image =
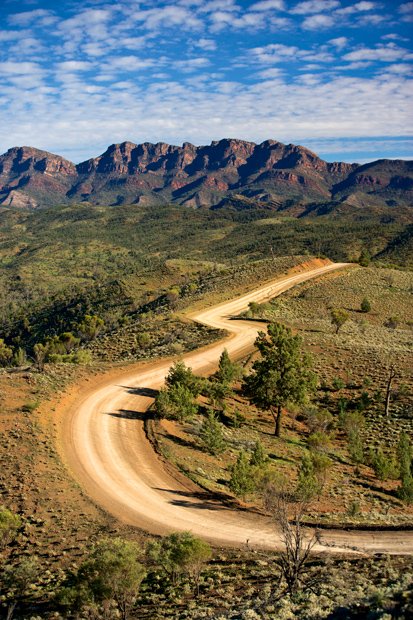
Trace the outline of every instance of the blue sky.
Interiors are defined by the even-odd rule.
[[[1,0],[0,13],[0,153],[13,146],[27,145],[55,152],[77,162],[102,153],[110,143],[126,141],[206,144],[226,136],[260,142],[268,138],[307,146],[329,161],[337,160],[362,162],[383,157],[413,158],[413,116],[412,59],[413,2],[330,0],[183,0],[143,2],[127,0],[109,3],[101,0]]]

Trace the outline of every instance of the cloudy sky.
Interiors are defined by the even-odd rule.
[[[101,154],[110,143],[126,141],[206,144],[226,136],[260,142],[268,138],[305,145],[327,159],[362,162],[382,157],[413,158],[412,52],[413,2],[334,0],[169,0],[157,1],[119,0],[111,3],[100,0],[0,0],[0,153],[13,146],[28,145],[58,153],[76,162]]]

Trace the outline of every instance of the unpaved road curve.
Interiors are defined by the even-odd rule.
[[[134,371],[125,372],[117,381],[107,380],[87,389],[64,413],[59,442],[63,458],[74,476],[92,499],[122,521],[156,534],[164,534],[176,530],[188,530],[219,545],[243,546],[248,541],[249,547],[276,548],[280,543],[278,534],[269,519],[251,512],[232,509],[210,499],[188,480],[171,470],[155,452],[146,437],[143,426],[144,413],[152,400],[150,391],[161,386],[170,367],[171,361],[159,361]],[[263,302],[301,282],[347,266],[344,264],[329,264],[280,278],[236,299],[195,314],[192,318],[211,326],[225,329],[231,334],[225,340],[186,355],[184,361],[198,373],[207,374],[215,370],[221,352],[225,346],[232,357],[238,357],[250,350],[261,325],[245,321],[231,321],[230,317],[246,309],[250,301]],[[368,552],[413,553],[413,532],[359,532],[323,531],[319,549],[335,551],[355,549]]]

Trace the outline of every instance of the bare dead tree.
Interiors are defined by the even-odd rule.
[[[274,519],[279,530],[283,548],[279,556],[278,561],[282,577],[286,583],[285,590],[279,596],[283,596],[287,591],[292,597],[300,590],[312,589],[320,579],[320,575],[312,575],[309,565],[313,549],[319,540],[318,532],[304,527],[303,522],[304,514],[308,506],[306,502],[296,501],[286,492],[278,489],[269,484],[264,492],[264,504]]]
[[[393,381],[397,376],[398,378],[398,373],[396,369],[394,364],[393,363],[390,367],[389,372],[387,383],[386,391],[385,406],[385,413],[386,417],[389,417],[390,411],[390,405],[392,390],[392,385]]]

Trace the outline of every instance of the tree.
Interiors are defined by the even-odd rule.
[[[172,387],[178,384],[188,389],[195,398],[200,394],[200,379],[194,375],[191,368],[187,367],[183,361],[177,361],[170,368],[165,380],[166,387]]]
[[[406,432],[401,432],[397,448],[397,454],[399,466],[401,484],[398,490],[398,496],[407,503],[413,503],[413,475],[412,471],[413,455],[413,450]]]
[[[255,444],[251,455],[250,464],[253,466],[261,467],[266,463],[268,459],[267,455],[261,442],[258,439]]]
[[[364,267],[366,267],[370,264],[371,258],[369,251],[365,248],[364,247],[361,251],[359,258],[359,264]]]
[[[194,536],[189,532],[180,532],[178,533],[173,533],[159,541],[152,542],[149,547],[149,556],[164,569],[165,572],[172,577],[173,581],[177,579],[179,575],[187,573],[194,580],[199,592],[199,580],[204,564],[210,560],[212,554],[210,546],[204,541]]]
[[[360,307],[361,312],[365,313],[369,313],[371,310],[371,305],[370,301],[366,298],[363,298]]]
[[[213,407],[217,407],[224,411],[225,408],[225,398],[231,394],[231,389],[228,384],[225,384],[214,380],[210,381],[206,380],[205,385],[203,392],[209,398],[210,402]]]
[[[349,313],[345,310],[341,308],[334,308],[330,310],[331,322],[335,326],[336,330],[336,335],[343,325],[348,321],[349,317]]]
[[[222,430],[222,425],[217,418],[213,411],[208,411],[207,417],[203,421],[200,431],[200,438],[206,449],[213,455],[221,454],[225,449],[225,442]]]
[[[82,322],[78,326],[78,331],[81,338],[86,341],[90,341],[96,338],[99,333],[103,330],[104,326],[104,322],[101,318],[96,315],[85,315]]]
[[[79,345],[80,341],[80,339],[75,337],[71,332],[65,332],[59,335],[59,340],[62,344],[66,353],[70,353],[70,351]]]
[[[390,411],[390,405],[392,390],[392,386],[394,379],[398,377],[398,373],[393,363],[390,367],[389,372],[386,389],[385,406],[385,413],[386,417],[389,417]]]
[[[94,547],[89,558],[84,561],[80,567],[77,576],[77,586],[84,591],[88,591],[92,600],[98,602],[112,599],[116,601],[123,620],[127,619],[129,611],[134,603],[141,583],[145,575],[145,570],[140,561],[141,552],[140,547],[137,543],[116,538],[102,540]]]
[[[40,568],[36,557],[22,559],[16,564],[5,566],[0,575],[1,600],[7,607],[6,620],[11,620],[17,604],[31,599],[34,595],[34,591],[31,587],[39,580],[40,572]]]
[[[214,376],[217,381],[225,385],[230,385],[239,377],[240,371],[238,364],[232,362],[229,356],[227,349],[224,349],[220,357],[219,362],[218,369]]]
[[[311,433],[325,432],[329,431],[333,427],[334,419],[332,414],[326,409],[318,409],[317,407],[311,406],[305,409],[304,413],[306,416],[306,422],[309,429]]]
[[[198,407],[194,400],[193,395],[188,387],[179,383],[177,383],[172,385],[169,389],[161,389],[155,399],[155,405],[157,413],[161,418],[174,419],[181,421],[192,418],[198,412]]]
[[[261,359],[254,362],[252,367],[253,371],[245,380],[244,386],[252,402],[261,409],[270,410],[275,422],[275,434],[278,438],[281,433],[281,422],[282,408],[289,403],[301,404],[305,402],[309,392],[315,388],[316,378],[314,374],[310,369],[310,360],[308,355],[302,351],[302,338],[298,335],[292,335],[291,329],[279,323],[273,323],[268,326],[268,335],[260,331],[255,343],[261,355]]]
[[[10,544],[15,538],[21,526],[21,521],[20,517],[9,510],[5,508],[0,508],[0,550]]]
[[[254,469],[251,465],[248,453],[244,451],[240,451],[238,455],[237,460],[230,468],[231,476],[229,482],[229,487],[234,494],[245,499],[246,495],[254,491],[256,487],[256,482],[254,476]]]
[[[384,453],[383,449],[379,446],[375,451],[371,449],[369,456],[370,463],[378,479],[382,480],[393,479],[397,478],[399,474],[398,465],[394,458],[395,456]]]
[[[313,587],[322,577],[319,571],[315,574],[310,574],[310,563],[313,549],[319,539],[318,531],[311,532],[304,529],[302,523],[306,507],[306,502],[290,502],[288,493],[276,489],[270,484],[264,489],[264,503],[266,508],[272,516],[280,533],[283,548],[278,557],[278,562],[285,585],[285,591],[280,596],[288,592],[292,597],[300,590],[304,591]]]
[[[315,495],[319,495],[322,489],[320,482],[317,477],[315,470],[313,461],[309,453],[304,453],[302,458],[298,476],[298,480],[296,490],[296,494],[300,501],[307,502],[312,499]]]
[[[33,348],[34,360],[37,368],[41,373],[44,369],[44,366],[48,352],[48,346],[40,343],[36,343]]]
[[[16,366],[20,367],[24,366],[27,362],[27,356],[26,352],[23,348],[19,347],[18,347],[14,354],[13,358],[13,362]]]
[[[4,343],[4,339],[0,338],[0,366],[7,366],[11,361],[13,354],[13,352],[11,348],[7,346],[5,342]]]
[[[402,478],[400,487],[398,489],[397,493],[399,498],[403,501],[409,504],[413,504],[413,476],[409,475],[411,476],[406,476]]]
[[[406,432],[402,431],[400,435],[397,447],[397,454],[400,470],[401,477],[412,475],[412,471],[413,450],[408,436]]]

